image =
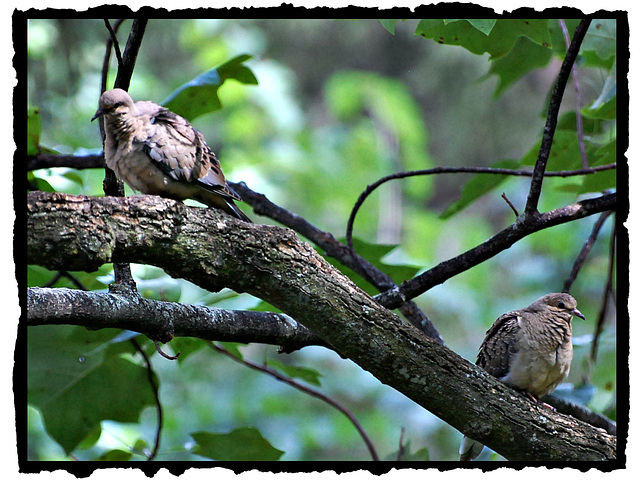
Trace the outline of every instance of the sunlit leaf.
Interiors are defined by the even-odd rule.
[[[167,108],[191,121],[198,116],[218,110],[222,107],[218,93],[219,89],[226,80],[233,79],[245,84],[255,85],[259,83],[253,72],[243,63],[253,57],[249,55],[240,55],[223,64],[205,72],[180,87],[170,94],[163,104]]]

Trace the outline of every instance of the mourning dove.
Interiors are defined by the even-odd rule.
[[[105,136],[104,149],[106,164],[122,180],[132,188],[145,194],[157,195],[178,200],[194,199],[210,207],[218,208],[246,222],[250,222],[249,218],[235,205],[234,200],[240,200],[240,196],[228,186],[218,160],[201,133],[182,117],[157,104],[147,101],[134,102],[127,92],[118,88],[104,92],[100,97],[98,110],[92,119],[103,117]]]
[[[480,347],[476,364],[509,386],[522,391],[528,396],[536,400],[553,391],[569,372],[573,353],[571,320],[573,316],[586,318],[577,308],[577,302],[571,295],[564,293],[551,293],[542,297],[524,309],[512,311],[501,315],[487,332],[485,338]],[[483,445],[465,436],[460,448],[460,460],[472,460],[482,452]]]

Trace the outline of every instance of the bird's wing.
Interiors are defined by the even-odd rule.
[[[165,108],[160,107],[156,112],[150,112],[152,126],[149,130],[149,134],[143,145],[143,150],[154,163],[173,179],[179,181],[194,183],[203,188],[231,199],[240,200],[239,195],[230,189],[227,184],[219,162],[214,153],[207,144],[202,134],[184,119]],[[147,105],[145,109],[152,110]],[[147,112],[139,107],[145,114]]]
[[[519,312],[513,311],[501,315],[487,332],[484,340],[480,347],[476,364],[480,366],[492,375],[498,378],[502,378],[509,373],[511,363],[519,348],[519,343],[521,328],[518,322]]]

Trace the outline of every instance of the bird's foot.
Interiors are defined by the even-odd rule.
[[[532,394],[528,392],[524,391],[525,396],[526,396],[537,404],[541,405],[550,409],[553,411],[556,411],[555,407],[547,403],[540,400],[539,398]]]

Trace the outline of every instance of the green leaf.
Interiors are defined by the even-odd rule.
[[[490,34],[498,19],[468,19],[467,21],[475,28],[481,32],[486,35]]]
[[[449,218],[465,208],[477,199],[495,188],[510,177],[506,175],[488,174],[476,174],[464,185],[459,199],[451,203],[439,217],[443,219]],[[519,162],[512,160],[501,160],[491,165],[494,168],[500,168],[519,169]]]
[[[548,49],[552,43],[548,27],[548,20],[526,19],[498,19],[488,34],[478,28],[468,20],[446,21],[435,19],[424,19],[419,22],[415,34],[432,39],[438,43],[450,45],[459,45],[473,53],[479,55],[487,53],[491,54],[491,60],[504,56],[510,51],[518,38],[522,36],[529,38],[533,42]],[[485,30],[489,25],[485,23],[481,25]]]
[[[599,59],[610,59],[616,55],[616,35],[617,27],[615,19],[601,19],[597,20],[593,20],[590,25],[581,47],[581,52],[593,52]]]
[[[141,412],[146,406],[155,404],[145,369],[120,356],[122,352],[133,349],[129,344],[115,344],[106,349],[101,346],[119,331],[103,330],[96,332],[89,332],[80,327],[40,326],[29,330],[27,339],[28,381],[28,402],[40,409],[47,432],[68,454],[105,419],[123,422],[136,422]]]
[[[208,70],[180,87],[170,94],[163,104],[167,108],[191,121],[198,116],[218,110],[222,107],[218,93],[219,89],[226,80],[233,79],[245,84],[258,85],[257,79],[251,70],[243,64],[252,57],[248,55],[240,55],[215,68]]]
[[[106,452],[96,459],[99,461],[128,461],[132,458],[132,453],[122,450],[117,449]]]
[[[268,359],[266,364],[270,367],[283,373],[291,378],[299,378],[310,384],[318,386],[321,386],[320,378],[321,374],[316,370],[306,367],[287,365],[272,359]]]
[[[537,44],[525,37],[520,37],[508,54],[493,61],[488,74],[496,74],[499,78],[499,83],[494,93],[494,97],[498,97],[507,87],[514,83],[527,73],[532,70],[546,66],[551,58],[552,54],[550,49]]]
[[[197,445],[192,449],[193,453],[215,460],[224,461],[271,461],[278,460],[285,452],[275,448],[261,435],[260,431],[254,428],[248,427],[236,429],[226,434],[213,433],[204,431],[192,433],[191,436],[195,441]]]
[[[397,19],[381,19],[379,20],[383,27],[393,35],[395,35],[395,28],[397,21]]]
[[[611,120],[615,120],[617,117],[617,96],[615,96],[609,100],[595,109],[588,107],[582,109],[581,112],[585,117],[596,119]]]
[[[616,169],[597,172],[596,174],[585,175],[583,182],[577,193],[603,192],[606,190],[615,189],[617,184],[617,180]]]

